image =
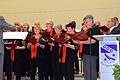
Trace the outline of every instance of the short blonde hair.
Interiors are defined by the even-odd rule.
[[[28,26],[29,28],[29,24],[28,23],[24,23],[23,26]]]
[[[63,25],[59,24],[55,26],[54,25],[54,29],[57,29],[62,30],[62,26]]]
[[[17,26],[21,26],[19,22],[14,22],[14,25]]]
[[[34,24],[34,28],[38,28],[40,31],[42,29],[40,23],[39,22],[35,22]]]
[[[39,22],[35,22],[34,25],[40,25],[40,23]]]
[[[48,19],[45,24],[50,24],[52,27],[54,25],[52,20],[50,19]]]

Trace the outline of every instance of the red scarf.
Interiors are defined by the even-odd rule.
[[[36,44],[32,44],[31,47],[31,56],[32,60],[34,58],[36,58],[37,52],[37,46],[34,45]]]
[[[11,56],[11,60],[14,61],[15,48],[15,41],[13,41],[11,46],[11,50],[10,54]]]
[[[11,49],[11,60],[14,61],[14,55],[15,49]]]
[[[37,56],[37,48],[36,44],[37,43],[31,45],[31,59],[38,57]],[[38,42],[40,38],[40,36],[37,40],[36,38],[37,41],[35,42]]]
[[[53,34],[53,30],[51,30],[50,35],[51,37]],[[50,45],[50,51],[52,51],[53,47],[52,49],[52,45]]]
[[[65,63],[66,61],[66,48],[67,47],[63,46],[62,57],[61,63]]]
[[[80,44],[79,52],[77,53],[79,53],[78,56],[80,58],[82,54],[83,50],[83,44]]]

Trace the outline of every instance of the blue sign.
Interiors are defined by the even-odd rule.
[[[118,51],[117,43],[103,43],[103,45],[102,43],[100,47],[101,59],[103,60],[101,60],[103,64],[109,65],[113,65],[116,61],[118,59],[118,55],[119,49]]]

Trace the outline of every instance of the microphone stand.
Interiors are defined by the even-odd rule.
[[[92,55],[92,49],[91,38],[90,39],[90,80],[92,80],[92,59],[91,61]],[[92,36],[91,32],[91,28],[90,31],[90,38]]]

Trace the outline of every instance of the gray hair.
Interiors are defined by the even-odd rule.
[[[84,17],[83,21],[87,19],[90,21],[93,21],[94,19],[95,18],[91,15],[86,15],[86,17]]]
[[[52,20],[50,19],[48,19],[45,24],[50,24],[52,27],[54,25]]]
[[[63,25],[59,24],[55,26],[54,25],[54,29],[57,29],[62,30],[62,26]]]

